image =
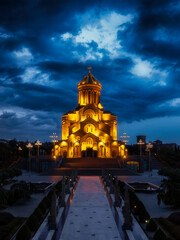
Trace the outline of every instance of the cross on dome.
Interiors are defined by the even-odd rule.
[[[93,67],[88,67],[89,71],[90,74],[90,71],[92,68]]]

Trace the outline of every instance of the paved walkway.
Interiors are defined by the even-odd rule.
[[[111,209],[110,209],[108,201],[101,183],[99,177],[80,177],[80,179],[71,205],[69,211],[63,230],[61,235],[60,240],[91,240],[110,240],[117,239],[121,240]]]

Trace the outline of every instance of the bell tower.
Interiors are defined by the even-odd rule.
[[[78,98],[78,102],[80,106],[85,106],[89,104],[92,104],[96,106],[97,107],[100,102],[100,98],[102,85],[101,85],[99,81],[95,79],[95,77],[91,74],[90,69],[92,68],[88,67],[89,71],[87,75],[80,81],[77,87],[78,87],[79,94]]]

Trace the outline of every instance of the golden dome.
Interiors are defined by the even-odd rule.
[[[78,86],[83,85],[92,84],[97,86],[97,85],[101,86],[100,82],[92,75],[90,71],[89,71],[87,75],[82,79],[78,85]]]

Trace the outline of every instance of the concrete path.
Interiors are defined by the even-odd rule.
[[[61,235],[60,240],[103,240],[110,240],[117,239],[121,240],[111,209],[110,209],[108,201],[101,183],[99,177],[80,177],[80,179],[71,205],[69,211],[63,230]]]

